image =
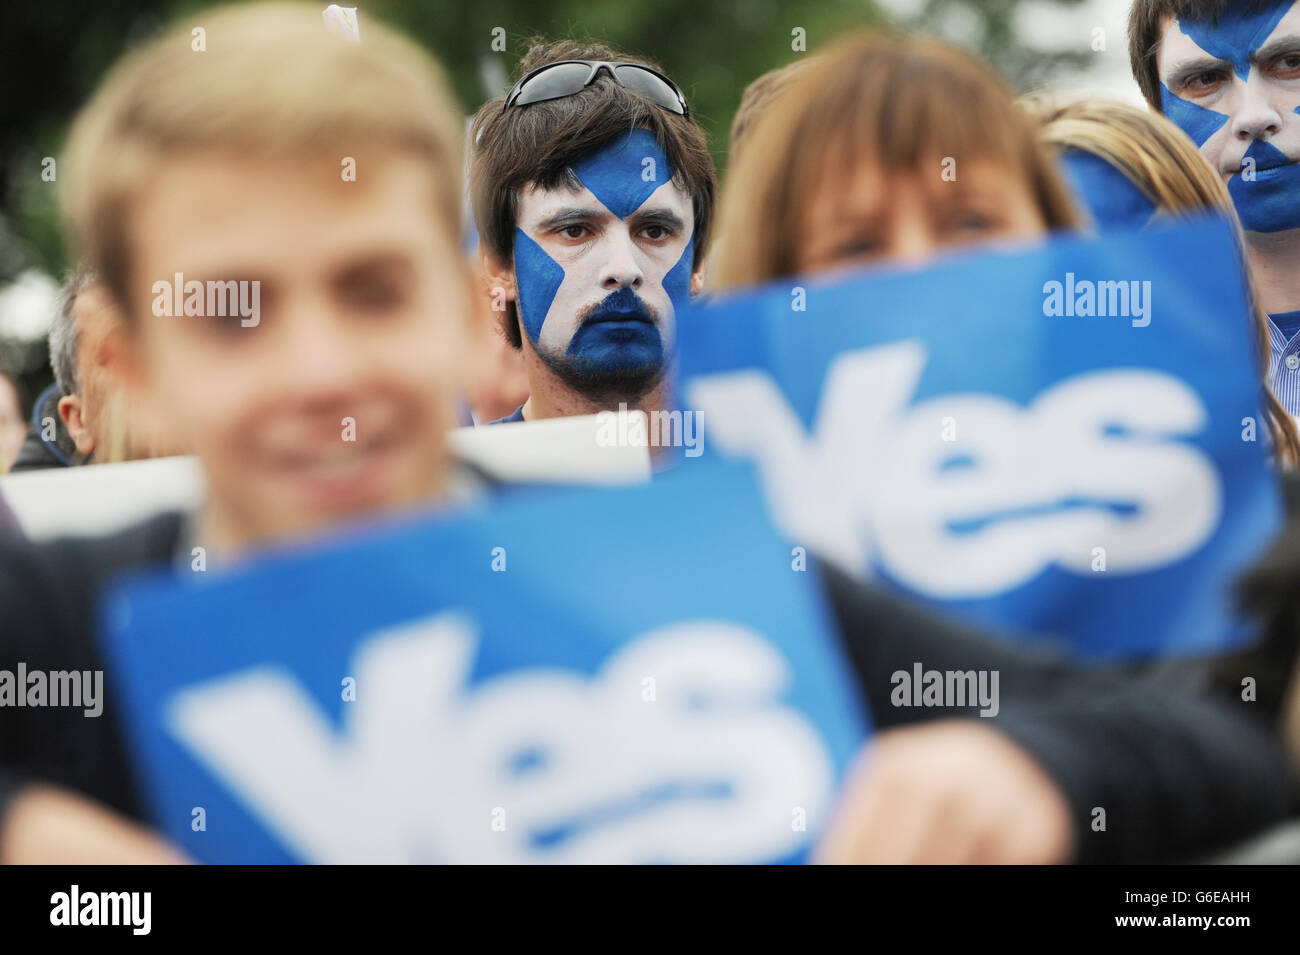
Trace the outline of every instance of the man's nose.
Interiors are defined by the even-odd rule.
[[[285,359],[280,375],[283,383],[296,399],[310,403],[336,399],[341,394],[351,393],[362,375],[364,363],[356,342],[346,332],[345,323],[338,321],[325,301],[305,302],[296,304],[280,316],[285,332],[282,342]]]
[[[643,272],[637,260],[637,249],[629,232],[624,228],[613,231],[609,238],[608,258],[604,265],[600,276],[602,288],[610,291],[614,291],[624,288],[638,289],[643,282]]]
[[[1258,71],[1253,69],[1246,82],[1239,84],[1239,99],[1232,117],[1232,131],[1234,138],[1240,141],[1266,140],[1276,135],[1282,127],[1282,116],[1273,104],[1268,86]]]

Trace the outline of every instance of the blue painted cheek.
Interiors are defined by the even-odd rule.
[[[679,260],[665,275],[663,282],[663,287],[673,305],[675,314],[680,314],[690,301],[690,284],[692,275],[693,255],[693,237],[688,242]]]
[[[543,324],[564,277],[564,272],[561,266],[522,230],[517,228],[514,246],[514,261],[518,295],[517,303],[522,325],[530,340],[536,345]]]
[[[1119,230],[1136,230],[1147,224],[1156,210],[1155,204],[1122,172],[1106,160],[1089,153],[1069,150],[1062,158],[1062,164],[1077,196],[1090,213],[1100,232]]]
[[[1178,97],[1161,84],[1162,100],[1162,108],[1166,116],[1188,135],[1199,149],[1229,121],[1227,114],[1212,111]]]

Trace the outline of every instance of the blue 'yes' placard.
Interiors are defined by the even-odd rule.
[[[640,489],[524,493],[482,511],[352,538],[317,552],[266,557],[225,575],[157,578],[131,584],[105,606],[109,678],[125,698],[129,733],[158,826],[195,858],[209,862],[755,862],[801,860],[825,821],[837,782],[865,734],[864,714],[811,573],[793,572],[790,548],[772,531],[747,468],[675,474]]]
[[[968,254],[917,272],[873,272],[782,281],[691,310],[680,323],[682,403],[697,412],[705,448],[757,460],[777,523],[787,535],[848,569],[931,604],[1006,631],[1063,642],[1090,658],[1143,658],[1162,653],[1204,653],[1239,645],[1246,631],[1233,612],[1231,584],[1280,526],[1280,494],[1268,463],[1254,325],[1232,231],[1220,220],[1203,220],[1098,241],[1063,237],[1027,251]]]

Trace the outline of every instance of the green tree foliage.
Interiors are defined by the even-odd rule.
[[[1081,6],[1086,0],[1053,0],[1050,4],[1037,0],[921,0],[913,14],[900,20],[903,28],[939,35],[966,48],[994,66],[1013,87],[1022,92],[1041,87],[1061,70],[1084,68],[1094,57],[1085,37],[1079,37],[1073,46],[1046,50],[1024,43],[1017,26],[1018,19],[1031,4],[1064,8]]]
[[[727,131],[744,87],[757,76],[807,54],[796,49],[794,32],[801,29],[807,51],[815,51],[851,29],[889,24],[885,10],[911,7],[914,12],[896,25],[947,36],[993,63],[1017,87],[1036,86],[1060,66],[1085,63],[1089,51],[1046,52],[1023,46],[1016,34],[1016,19],[1028,0],[919,0],[911,5],[868,0],[646,0],[477,0],[348,0],[358,5],[363,41],[367,22],[379,19],[399,27],[430,49],[441,61],[467,115],[515,77],[515,67],[531,36],[590,36],[659,62],[686,92],[721,169],[725,169]],[[1,44],[0,75],[9,95],[0,99],[0,284],[31,264],[57,275],[67,263],[55,212],[54,189],[40,178],[42,157],[57,155],[69,121],[118,55],[179,17],[199,17],[211,4],[195,0],[53,0],[17,8]],[[506,50],[492,48],[503,30]],[[1055,0],[1064,7],[1082,0]]]
[[[501,82],[514,79],[515,66],[530,36],[590,36],[658,61],[686,92],[721,167],[725,164],[726,132],[744,87],[758,75],[804,54],[792,49],[792,30],[805,30],[807,50],[814,50],[849,29],[883,22],[872,0],[819,0],[807,4],[782,0],[656,0],[638,3],[627,0],[404,0],[348,0],[358,6],[363,43],[367,20],[379,19],[399,27],[430,49],[441,61],[467,114],[477,108]],[[54,190],[40,181],[40,158],[58,153],[68,122],[118,55],[177,17],[198,15],[211,4],[182,0],[53,0],[20,8],[0,61],[6,91],[4,137],[0,142],[0,209],[8,223],[8,238],[0,232],[0,282],[7,281],[23,266],[35,264],[57,275],[67,263],[55,216]],[[505,30],[506,51],[493,51],[494,27]]]
[[[656,61],[685,89],[695,116],[705,128],[719,170],[725,170],[728,129],[745,86],[761,74],[821,48],[852,29],[890,24],[889,11],[910,11],[910,15],[892,18],[892,25],[942,35],[984,57],[1021,89],[1037,86],[1059,66],[1085,63],[1089,51],[1047,52],[1026,47],[1017,36],[1017,18],[1029,0],[606,0],[345,0],[358,6],[363,43],[367,23],[378,19],[399,27],[431,50],[442,63],[467,115],[515,79],[515,67],[531,36],[587,36]],[[47,0],[13,7],[0,40],[0,174],[0,286],[31,266],[59,276],[68,264],[56,214],[56,185],[42,180],[42,159],[59,155],[69,122],[119,55],[181,17],[200,19],[211,3],[200,0]],[[33,390],[49,379],[42,348],[37,342],[16,358],[0,347],[0,364],[26,372]],[[504,30],[505,50],[493,48]],[[1063,7],[1083,0],[1055,0]]]

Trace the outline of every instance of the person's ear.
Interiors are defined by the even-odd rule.
[[[81,398],[76,395],[65,395],[58,400],[57,411],[78,452],[82,455],[88,457],[95,451],[95,435],[84,421],[82,413],[83,409]]]
[[[466,316],[469,320],[468,328],[471,336],[478,336],[483,326],[489,321],[492,313],[490,299],[485,293],[494,283],[487,273],[483,255],[470,255],[466,260],[465,281],[468,298]]]
[[[690,285],[690,295],[695,296],[700,294],[704,287],[704,283],[706,270],[706,262],[701,262],[698,268],[692,273]]]
[[[493,254],[485,248],[480,247],[480,258],[481,270],[490,298],[490,302],[517,301],[518,293],[517,280],[513,266],[504,264]],[[493,311],[501,311],[498,307]]]

